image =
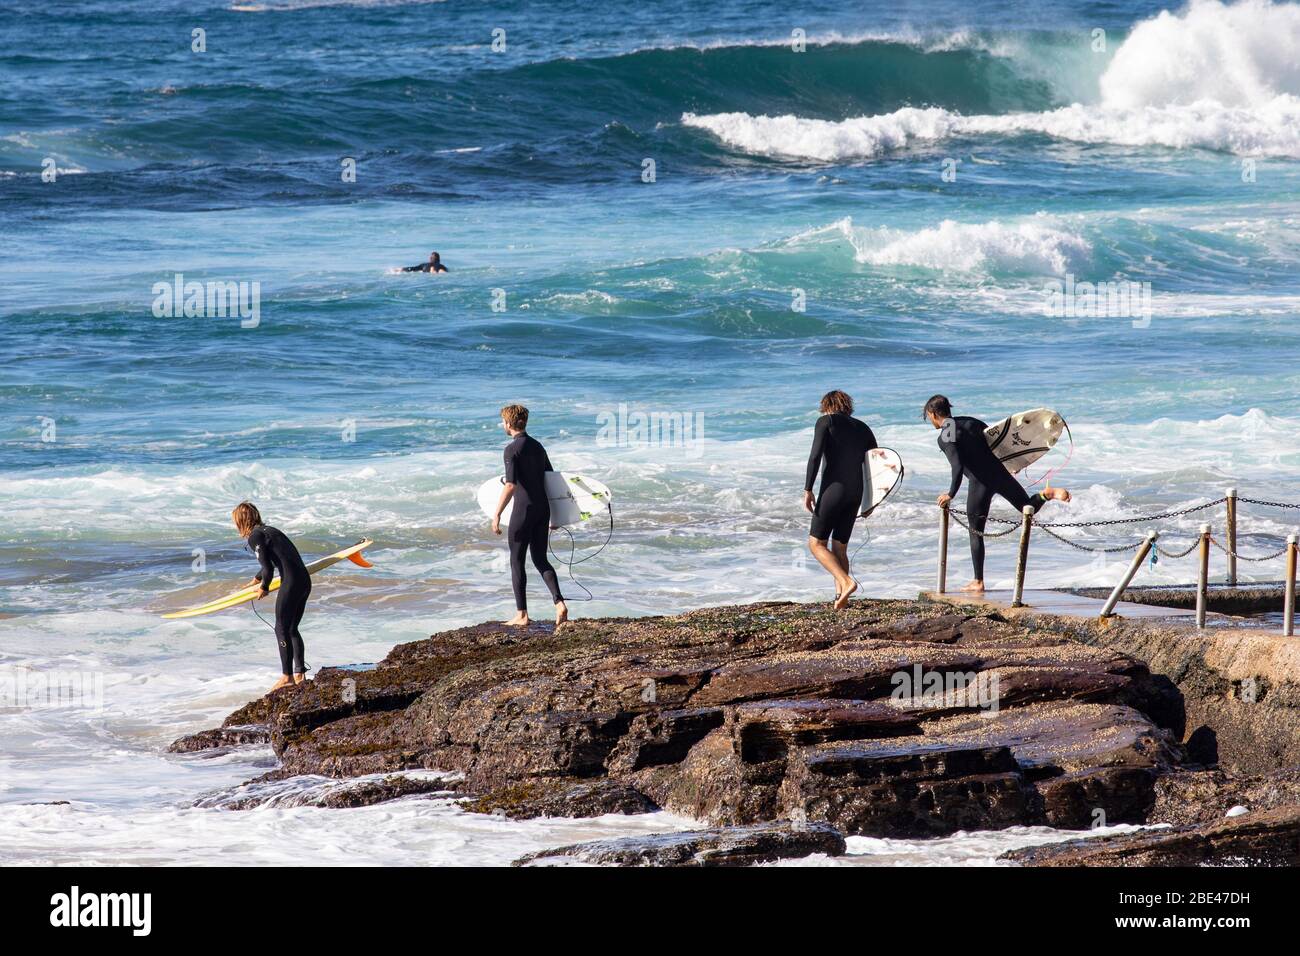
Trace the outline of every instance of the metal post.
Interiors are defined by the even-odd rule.
[[[1297,570],[1297,534],[1290,534],[1287,539],[1284,623],[1284,636],[1290,637],[1294,635],[1294,622],[1295,594]]]
[[[1148,532],[1147,537],[1139,549],[1125,575],[1112,592],[1101,612],[1100,617],[1105,618],[1113,616],[1114,609],[1124,592],[1131,583],[1143,563],[1149,554],[1155,542],[1158,538],[1158,532],[1153,530]]]
[[[1206,524],[1201,526],[1199,550],[1199,570],[1196,609],[1196,625],[1198,629],[1205,629],[1208,598],[1208,579],[1210,540],[1210,525]]]
[[[1022,518],[1022,526],[1016,572],[1016,578],[1012,604],[1013,607],[1023,607],[1023,594],[1031,529],[1035,512],[1032,506],[1027,505],[1023,507]]]
[[[947,506],[945,507],[940,508],[939,545],[937,565],[937,593],[942,594],[946,592],[946,579],[950,512]]]
[[[1227,583],[1232,586],[1237,586],[1237,488],[1228,488],[1226,494],[1226,523],[1227,557]]]

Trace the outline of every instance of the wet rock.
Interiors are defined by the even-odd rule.
[[[1155,800],[1149,818],[1151,823],[1167,823],[1175,825],[1196,825],[1211,824],[1225,818],[1230,810],[1238,806],[1245,807],[1248,813],[1288,806],[1300,806],[1300,768],[1290,767],[1264,774],[1250,775],[1215,769],[1169,775],[1161,778],[1155,784]]]
[[[832,828],[822,825],[793,826],[789,825],[762,825],[665,834],[576,844],[526,855],[515,862],[517,866],[537,865],[567,860],[593,865],[634,866],[743,866],[791,858],[800,858],[819,853],[837,857],[845,852],[845,838]]]
[[[684,710],[674,710],[637,716],[608,758],[607,766],[610,773],[629,773],[652,766],[680,763],[694,745],[723,723],[725,715],[721,708],[693,708]]]
[[[785,815],[801,815],[810,821],[827,822],[849,833],[906,837],[924,837],[951,833],[961,829],[999,829],[1029,820],[1030,792],[1008,747],[956,747],[949,744],[908,740],[863,742],[858,744],[809,748],[790,768],[780,792],[780,806]]]
[[[1300,806],[1291,805],[1225,819],[1200,826],[1152,829],[1129,834],[1070,841],[1014,851],[1003,855],[1002,859],[1028,866],[1094,866],[1117,867],[1186,866],[1215,866],[1292,867],[1300,865]]]
[[[281,772],[272,772],[233,789],[209,794],[196,801],[194,807],[240,811],[266,807],[314,807],[340,809],[363,807],[407,797],[438,794],[450,796],[458,789],[459,781],[455,778],[442,775],[376,775],[354,780],[340,781],[318,776],[286,775]]]
[[[309,684],[260,699],[231,715],[222,729],[182,740],[176,746],[218,745],[252,722],[262,726],[280,762],[276,777],[317,776],[339,780],[432,770],[461,773],[469,808],[518,816],[643,812],[656,806],[722,826],[750,826],[800,818],[871,836],[913,836],[1016,825],[1091,826],[1101,812],[1110,823],[1142,820],[1154,801],[1154,781],[1176,769],[1181,754],[1161,725],[1176,711],[1177,693],[1132,656],[984,611],[954,612],[950,606],[906,601],[860,601],[839,614],[821,606],[769,603],[644,619],[578,621],[560,631],[477,625],[397,647],[370,670],[325,668]]]
[[[791,749],[825,742],[896,737],[919,732],[919,719],[888,703],[832,699],[828,700],[779,700],[739,705],[730,711],[730,726],[736,752],[743,762],[753,764],[786,757]]]
[[[607,780],[593,782],[555,781],[532,781],[498,789],[465,805],[466,809],[475,812],[503,815],[513,819],[529,819],[539,817],[558,817],[585,818],[611,814],[631,815],[653,812],[659,809],[648,797],[634,788]]]
[[[207,730],[180,738],[169,746],[168,751],[174,753],[191,753],[216,750],[227,751],[232,748],[258,745],[265,746],[271,742],[271,732],[264,726],[250,725],[237,725]]]

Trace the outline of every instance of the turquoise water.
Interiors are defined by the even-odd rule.
[[[377,660],[394,642],[511,612],[504,554],[472,502],[475,488],[500,468],[499,406],[520,400],[560,468],[593,474],[615,490],[615,533],[608,550],[576,570],[596,598],[575,614],[642,613],[756,599],[827,599],[830,584],[803,554],[802,469],[820,394],[841,387],[909,470],[903,490],[854,541],[865,594],[912,595],[932,580],[935,510],[947,469],[918,410],[936,390],[986,420],[1049,404],[1070,421],[1076,447],[1055,480],[1077,493],[1064,521],[1125,517],[1216,498],[1231,484],[1254,496],[1300,501],[1295,409],[1300,200],[1300,6],[1289,4],[1032,3],[819,4],[725,3],[708,11],[677,1],[652,5],[271,2],[227,5],[83,3],[74,17],[7,8],[0,33],[0,520],[0,665],[107,674],[105,713],[13,713],[0,792],[17,827],[31,799],[74,799],[118,828],[251,774],[240,761],[195,768],[159,754],[174,735],[208,724],[275,678],[271,632],[244,609],[193,622],[162,622],[157,614],[217,595],[252,569],[228,523],[229,508],[247,496],[313,555],[371,535],[375,568],[327,571],[303,629],[313,665]],[[156,317],[154,285],[186,279],[260,284],[257,327],[230,316]],[[1150,283],[1150,314],[1064,318],[1044,314],[1047,284],[1066,281]],[[1121,562],[1045,543],[1032,556],[1034,585],[1113,583]],[[621,408],[692,423],[687,441],[608,441],[600,427]],[[1287,512],[1252,510],[1244,546],[1273,552],[1294,524]],[[44,820],[55,835],[27,858],[76,859],[79,824]],[[437,248],[452,271],[440,277],[394,273]],[[1151,582],[1190,580],[1187,560],[1144,570]],[[1014,556],[992,546],[989,581],[1006,584]],[[1194,515],[1166,529],[1175,547],[1203,520]],[[1132,530],[1081,534],[1094,545],[1121,542]],[[602,525],[578,531],[585,552],[604,541]],[[206,53],[191,52],[193,29],[205,29]],[[158,787],[114,788],[121,775]]]

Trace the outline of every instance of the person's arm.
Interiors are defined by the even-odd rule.
[[[500,518],[503,511],[512,498],[515,490],[515,447],[513,443],[506,448],[504,455],[504,483],[492,520],[492,529],[495,534],[500,534]]]
[[[811,492],[816,479],[824,452],[826,437],[829,430],[830,416],[824,415],[818,421],[815,428],[813,441],[806,469],[805,492]]]
[[[940,429],[939,444],[950,464],[951,470],[950,486],[946,494],[950,499],[956,495],[962,483],[964,470],[957,444],[954,425],[954,437],[950,440],[945,440],[944,431],[947,427],[947,422],[944,429]]]
[[[866,446],[865,450],[868,452],[877,449],[879,446],[876,438],[870,427],[864,424],[866,435]]]
[[[248,542],[259,562],[259,569],[254,578],[254,582],[260,584],[262,593],[265,594],[269,592],[269,588],[274,576],[274,569],[271,563],[265,534],[258,527],[249,537]]]

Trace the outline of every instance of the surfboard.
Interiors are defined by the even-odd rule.
[[[243,604],[253,600],[260,591],[260,584],[253,584],[223,597],[195,607],[162,615],[166,619],[180,619],[201,616]],[[309,574],[313,575],[344,560],[348,560],[366,569],[373,566],[362,555],[362,551],[373,544],[372,539],[365,539],[356,544],[319,559],[306,565]],[[272,582],[268,590],[275,591],[279,589],[281,582],[277,576]]]
[[[1066,426],[1063,418],[1056,411],[1046,408],[1037,408],[1010,416],[986,428],[985,435],[990,447],[1011,473],[1015,474],[1044,456],[1058,441]]]
[[[864,492],[860,517],[865,517],[873,513],[900,484],[904,474],[904,468],[901,458],[894,450],[886,448],[877,448],[868,452],[864,461]]]
[[[583,475],[551,471],[545,474],[545,484],[551,510],[551,523],[556,526],[577,525],[596,515],[604,515],[609,512],[612,496],[609,488],[599,481]],[[495,511],[505,480],[503,475],[485,481],[479,488],[476,497],[480,509],[490,519]],[[502,512],[501,521],[502,527],[508,523],[513,507],[513,499]]]

